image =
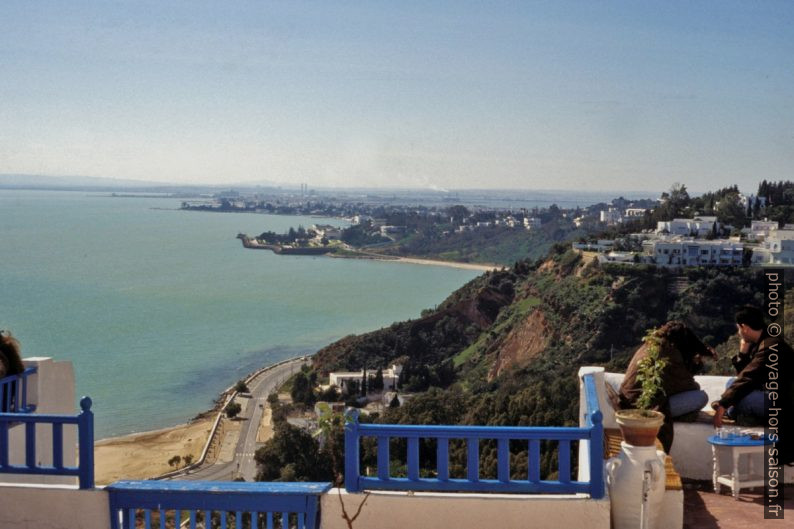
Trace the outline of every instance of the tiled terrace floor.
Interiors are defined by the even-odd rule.
[[[723,487],[721,494],[714,494],[712,484],[704,482],[689,482],[684,484],[684,529],[716,529],[779,528],[794,529],[794,486],[787,486],[784,493],[785,520],[764,520],[763,515],[763,490],[759,488],[742,490],[738,500],[734,500],[727,488]]]

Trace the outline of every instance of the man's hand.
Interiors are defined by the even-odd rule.
[[[714,414],[713,424],[715,428],[721,428],[723,421],[723,417],[727,409],[722,406],[717,406],[715,410],[715,416]]]

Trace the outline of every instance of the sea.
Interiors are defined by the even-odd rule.
[[[280,256],[267,251],[245,250],[235,235],[241,233],[281,232],[318,223],[346,226],[343,219],[181,211],[179,199],[152,197],[114,197],[106,193],[51,191],[0,190],[0,329],[8,329],[21,341],[23,356],[43,356],[74,363],[77,399],[86,394],[92,398],[97,439],[180,424],[212,406],[219,393],[252,371],[291,357],[309,354],[346,335],[370,331],[419,315],[423,309],[432,308],[481,272],[446,267],[310,256]]]

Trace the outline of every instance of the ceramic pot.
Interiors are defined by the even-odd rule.
[[[653,447],[659,430],[664,421],[664,415],[658,411],[636,410],[620,410],[615,413],[615,418],[625,441],[632,446],[649,446]]]
[[[606,462],[606,476],[611,502],[612,529],[656,529],[665,490],[665,453],[652,446],[634,446],[623,441],[621,445],[621,452]],[[646,517],[646,526],[642,523],[643,517]]]

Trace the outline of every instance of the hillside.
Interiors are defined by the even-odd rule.
[[[715,374],[732,374],[728,358],[737,347],[733,314],[740,304],[762,305],[763,277],[760,269],[689,269],[677,272],[642,266],[630,267],[584,262],[579,254],[562,244],[554,246],[546,260],[517,262],[512,268],[486,273],[459,289],[433,310],[425,311],[419,319],[402,322],[363,335],[349,336],[320,350],[314,358],[313,375],[320,379],[332,370],[373,370],[396,361],[404,366],[401,391],[419,393],[401,407],[391,408],[372,420],[392,423],[563,426],[577,424],[578,400],[577,370],[583,365],[602,365],[613,371],[623,371],[647,330],[671,319],[684,319],[705,342],[716,347],[723,358],[708,369]],[[486,442],[482,446],[481,464],[486,476],[495,472],[495,449]],[[554,476],[557,453],[546,446],[542,451],[542,476]],[[451,448],[452,475],[466,467],[463,445]],[[364,463],[375,465],[375,449],[364,445]],[[794,309],[786,312],[789,342],[794,330]],[[515,458],[526,458],[526,451],[516,448]],[[423,454],[432,460],[432,449]]]
[[[608,370],[623,371],[647,330],[673,318],[687,321],[699,336],[722,352],[722,360],[708,369],[715,374],[732,374],[727,359],[735,347],[733,314],[737,306],[748,303],[762,305],[763,277],[759,269],[691,269],[679,273],[647,267],[600,266],[594,262],[583,262],[579,255],[558,244],[545,261],[519,262],[512,269],[484,274],[450,296],[444,303],[418,320],[400,323],[365,335],[348,337],[319,351],[313,367],[321,375],[337,368],[358,369],[365,363],[371,369],[393,362],[403,362],[408,373],[403,382],[405,392],[429,389],[401,407],[387,410],[379,420],[401,423],[452,423],[502,425],[576,425],[578,405],[577,370],[584,365],[605,365]],[[552,452],[543,463],[548,471],[556,464]]]
[[[379,253],[465,262],[511,264],[520,259],[537,259],[545,256],[553,244],[563,241],[572,240],[591,235],[594,231],[582,228],[578,230],[569,219],[555,218],[550,220],[537,229],[530,232],[522,228],[509,228],[501,226],[492,226],[471,231],[457,232],[442,236],[435,230],[419,231],[393,244],[378,249]]]

